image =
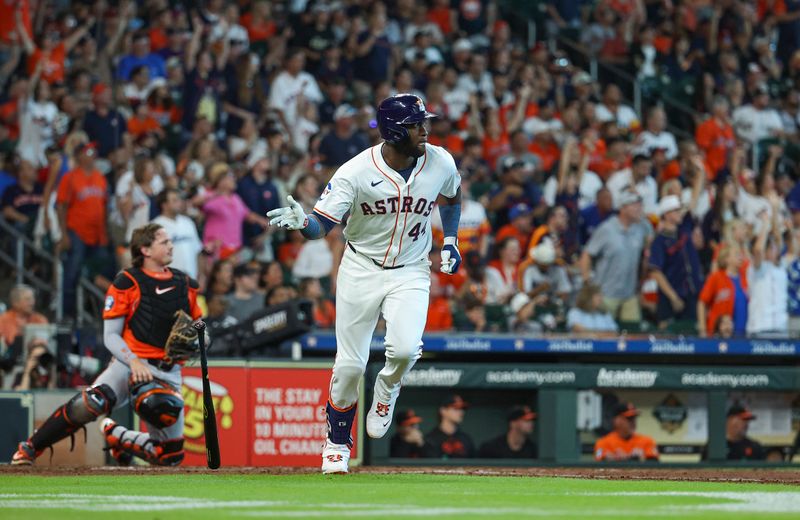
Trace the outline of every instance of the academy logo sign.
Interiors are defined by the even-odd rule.
[[[439,369],[431,367],[426,369],[415,369],[408,373],[403,379],[403,386],[434,387],[450,387],[459,385],[464,370],[452,369]]]
[[[637,370],[628,369],[620,370],[616,370],[601,368],[598,373],[596,383],[598,387],[646,388],[653,387],[659,374],[657,371]]]

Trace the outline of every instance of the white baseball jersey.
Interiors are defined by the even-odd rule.
[[[381,152],[383,144],[379,144],[365,150],[338,168],[312,211],[333,222],[340,223],[346,213],[350,213],[344,232],[345,237],[359,253],[369,257],[382,266],[393,267],[414,262],[427,256],[431,248],[430,221],[437,197],[441,194],[449,198],[455,197],[460,185],[460,177],[453,158],[445,149],[426,143],[426,153],[418,159],[407,181],[386,163]]]

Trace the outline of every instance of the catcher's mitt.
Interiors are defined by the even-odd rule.
[[[197,329],[193,325],[193,320],[184,310],[178,310],[175,314],[175,320],[165,346],[166,358],[173,362],[187,360],[199,354],[198,333]]]

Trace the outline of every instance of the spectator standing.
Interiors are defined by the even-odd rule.
[[[419,458],[424,456],[425,440],[419,425],[424,420],[416,414],[413,409],[403,410],[398,412],[396,418],[397,430],[390,442],[390,457],[403,458]]]
[[[649,244],[652,234],[652,229],[649,223],[642,218],[642,199],[635,191],[625,191],[620,196],[620,205],[619,214],[607,220],[597,228],[584,249],[580,261],[580,266],[584,284],[591,280],[592,258],[597,259],[594,278],[600,286],[606,307],[617,320],[627,322],[639,322],[641,318],[641,310],[637,294],[639,266],[643,251]]]
[[[746,330],[748,305],[747,300],[747,284],[740,278],[740,268],[743,259],[741,249],[736,245],[725,244],[721,249],[717,259],[719,269],[711,273],[707,278],[700,293],[697,306],[698,334],[703,337],[715,330],[718,320],[724,315],[732,316],[734,324],[734,334],[743,335]]]
[[[509,237],[496,244],[496,259],[491,261],[486,268],[486,279],[487,295],[484,303],[493,304],[507,304],[517,291],[518,269],[521,252],[521,247],[516,238]]]
[[[747,272],[748,288],[749,294],[746,331],[749,336],[769,335],[785,337],[788,333],[788,276],[786,268],[780,264],[780,252],[782,245],[779,233],[773,233],[773,228],[765,214],[761,228],[753,247],[751,262]]]
[[[127,124],[125,119],[119,111],[112,107],[112,91],[106,84],[98,83],[92,88],[92,95],[95,109],[89,111],[86,115],[83,122],[83,129],[86,133],[90,141],[97,143],[98,153],[100,157],[106,158],[113,152],[127,143]]]
[[[595,203],[581,210],[578,223],[578,239],[581,246],[585,245],[597,227],[614,214],[611,192],[606,187],[602,187],[597,193]]]
[[[42,80],[50,84],[59,83],[64,83],[66,75],[65,62],[70,52],[94,25],[94,18],[89,18],[86,24],[77,29],[68,37],[62,41],[57,40],[57,33],[46,31],[41,37],[38,45],[33,41],[24,23],[22,10],[18,8],[15,12],[15,17],[17,28],[17,34],[28,56],[27,71],[30,76],[37,67],[41,67]]]
[[[253,313],[263,308],[263,302],[264,296],[258,290],[258,277],[259,273],[258,269],[245,263],[234,267],[233,274],[234,289],[232,294],[228,295],[226,309],[226,313],[241,323],[251,317]]]
[[[667,123],[666,113],[662,107],[656,106],[651,109],[648,114],[646,129],[640,133],[636,140],[635,147],[637,153],[642,153],[651,157],[656,150],[664,150],[665,156],[667,160],[672,160],[678,155],[678,149],[676,139],[672,133],[666,131]]]
[[[525,170],[525,164],[515,159],[503,165],[503,173],[500,178],[499,185],[490,192],[486,210],[496,213],[495,226],[499,227],[509,222],[509,210],[521,202],[532,208],[538,207],[542,199],[541,190],[533,181]]]
[[[342,104],[336,108],[333,116],[334,122],[334,128],[322,138],[319,147],[320,163],[331,172],[352,158],[369,145],[366,136],[355,127],[354,120],[357,110],[350,105]]]
[[[469,251],[477,251],[483,258],[488,254],[491,231],[491,227],[484,205],[473,199],[471,192],[473,181],[463,172],[461,185],[462,193],[462,205],[461,216],[458,233],[459,250],[464,258]],[[435,239],[440,240],[443,236],[441,218],[438,212],[432,212],[431,217],[431,224]]]
[[[257,159],[248,174],[239,180],[237,187],[237,193],[252,214],[265,215],[269,211],[278,207],[279,196],[278,187],[272,182],[270,162],[268,157]],[[274,254],[272,244],[272,235],[269,229],[265,230],[256,222],[244,222],[243,235],[246,245],[251,248],[256,259],[262,262],[273,260]]]
[[[712,101],[711,116],[698,126],[695,135],[696,143],[705,154],[705,159],[711,171],[712,181],[728,164],[728,158],[735,145],[735,134],[730,118],[730,104],[724,96],[715,96]]]
[[[208,174],[208,181],[212,191],[207,199],[202,203],[202,210],[206,218],[203,235],[203,241],[205,248],[214,252],[217,257],[238,251],[243,246],[242,229],[244,222],[256,223],[266,229],[268,225],[267,219],[263,216],[250,211],[235,191],[237,186],[236,177],[227,164],[223,163],[216,163],[210,170]]]
[[[142,30],[134,34],[132,45],[132,52],[122,57],[118,63],[116,78],[123,81],[130,81],[133,70],[139,66],[145,66],[149,69],[151,79],[162,78],[166,78],[166,66],[164,58],[159,54],[151,52],[150,45],[150,36],[147,31]]]
[[[43,186],[36,181],[38,173],[33,164],[21,158],[18,163],[16,184],[9,186],[0,196],[0,209],[4,218],[31,239],[33,236],[33,231],[37,216],[43,201]]]
[[[465,411],[470,405],[458,395],[450,395],[441,402],[439,408],[439,424],[424,437],[425,443],[424,456],[428,458],[438,458],[442,459],[457,458],[469,458],[474,457],[475,453],[474,443],[469,435],[459,429],[464,419]]]
[[[651,437],[636,433],[636,417],[641,414],[632,403],[619,403],[612,408],[612,431],[596,441],[594,451],[595,461],[636,461],[659,460],[659,453],[655,442]]]
[[[156,196],[156,203],[161,213],[152,221],[163,227],[173,244],[173,253],[171,266],[184,272],[193,279],[198,279],[198,258],[203,249],[195,223],[185,215],[185,202],[177,189],[167,188]]]
[[[661,219],[659,230],[650,246],[649,263],[649,272],[658,285],[657,320],[661,329],[665,328],[670,320],[694,320],[696,316],[697,298],[702,285],[702,275],[699,258],[692,239],[693,223],[690,213],[684,211],[680,199],[675,195],[668,195],[659,201],[659,214]]]
[[[635,111],[629,106],[622,104],[622,92],[618,85],[614,83],[610,83],[605,87],[602,102],[595,107],[595,116],[597,120],[602,123],[609,122],[615,122],[623,134],[634,131],[640,126],[639,118]]]
[[[631,189],[636,191],[642,199],[643,207],[645,214],[649,215],[657,213],[658,185],[652,174],[653,163],[649,155],[637,154],[633,158],[631,167],[619,171],[611,175],[606,185],[611,192],[615,208],[620,210],[622,193]]]
[[[783,128],[781,118],[777,111],[769,107],[770,100],[769,95],[769,87],[763,82],[757,86],[751,103],[737,108],[732,115],[733,126],[738,137],[751,145],[757,145],[761,140],[779,136]]]
[[[29,82],[29,96],[19,105],[19,133],[18,154],[24,159],[32,163],[37,167],[44,167],[47,163],[46,153],[47,148],[53,145],[60,132],[65,129],[58,128],[59,116],[59,111],[56,105],[52,100],[51,87],[47,82],[40,80],[42,64],[38,64]]]
[[[536,415],[528,406],[518,406],[511,409],[507,417],[507,431],[500,435],[482,444],[479,451],[479,457],[486,458],[531,459],[538,458],[537,444],[532,441],[531,436],[533,432]]]
[[[519,203],[512,207],[508,212],[510,222],[498,230],[495,236],[495,242],[500,243],[506,238],[515,238],[521,246],[528,242],[533,230],[533,220],[532,222],[533,213],[532,209],[525,203]]]
[[[270,88],[269,107],[281,114],[287,129],[291,134],[299,118],[298,109],[298,104],[301,99],[311,103],[320,104],[324,98],[314,77],[304,70],[305,64],[305,55],[302,50],[297,49],[290,52],[287,56],[284,69],[276,76]]]
[[[64,314],[74,316],[76,291],[81,272],[87,260],[94,260],[109,279],[113,278],[114,269],[112,258],[108,250],[108,235],[106,227],[108,195],[108,189],[106,179],[94,166],[97,149],[94,143],[87,143],[80,146],[77,152],[77,166],[62,178],[58,188],[56,202],[61,234],[61,239],[56,248],[57,254],[66,253],[63,278],[64,298]]]
[[[789,332],[792,337],[797,337],[800,333],[800,227],[795,227],[792,232],[789,250],[784,256],[782,262],[787,271],[788,290]]]

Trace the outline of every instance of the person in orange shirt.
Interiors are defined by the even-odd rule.
[[[11,289],[9,296],[10,309],[0,315],[0,335],[7,345],[11,345],[23,334],[25,326],[29,324],[48,324],[47,318],[43,315],[34,311],[36,302],[34,290],[29,286],[24,284],[20,284]]]
[[[632,403],[617,403],[612,410],[612,431],[595,442],[594,455],[596,461],[634,461],[659,460],[659,452],[654,439],[648,436],[636,433],[636,418],[641,414]]]
[[[738,245],[726,245],[721,248],[717,261],[719,269],[708,276],[698,298],[697,307],[697,320],[698,332],[701,337],[705,337],[714,331],[718,320],[724,315],[732,315],[734,323],[734,334],[744,334],[746,330],[748,301],[747,300],[747,285],[743,281],[740,275],[740,269],[742,261],[742,253]]]
[[[65,82],[65,59],[70,52],[88,32],[94,24],[94,18],[88,19],[86,24],[76,30],[64,40],[59,41],[56,33],[48,31],[42,35],[38,46],[34,43],[24,23],[22,10],[18,9],[15,13],[17,32],[29,57],[27,66],[28,74],[32,75],[39,61],[43,61],[41,79],[50,84]]]
[[[77,167],[65,174],[59,184],[56,201],[56,205],[62,237],[56,248],[56,254],[66,253],[66,260],[64,266],[64,314],[74,317],[76,288],[85,262],[91,259],[100,267],[101,273],[109,279],[113,278],[113,259],[108,250],[108,235],[106,231],[108,192],[106,179],[93,165],[98,150],[92,142],[81,145],[76,151]]]
[[[182,382],[181,369],[186,360],[168,357],[165,348],[178,312],[185,312],[193,321],[193,329],[204,334],[205,324],[198,319],[203,315],[197,302],[198,283],[184,273],[168,267],[172,260],[173,245],[166,231],[159,224],[149,224],[134,230],[131,242],[132,267],[120,272],[107,292],[103,311],[104,343],[113,356],[110,363],[89,388],[82,390],[53,413],[29,439],[20,443],[12,458],[12,465],[31,465],[44,450],[62,439],[71,436],[84,426],[130,402],[133,409],[146,424],[148,433],[130,430],[107,418],[102,421],[101,429],[111,454],[121,465],[129,465],[136,456],[154,465],[171,466],[180,464],[183,458],[184,403],[180,393]]]
[[[695,138],[697,144],[706,156],[706,163],[710,170],[709,180],[713,180],[720,171],[728,165],[729,154],[736,144],[734,130],[730,122],[729,103],[724,96],[715,96],[712,102],[711,116],[697,127]]]
[[[533,222],[531,217],[533,213],[531,207],[524,203],[518,203],[509,209],[508,213],[510,222],[499,229],[494,239],[495,243],[499,243],[504,239],[509,237],[516,238],[521,245],[527,244],[531,235]]]
[[[128,132],[132,135],[135,140],[148,134],[152,134],[156,135],[160,138],[164,138],[165,134],[159,123],[151,114],[149,104],[143,101],[136,106],[134,116],[129,119],[127,124]]]

